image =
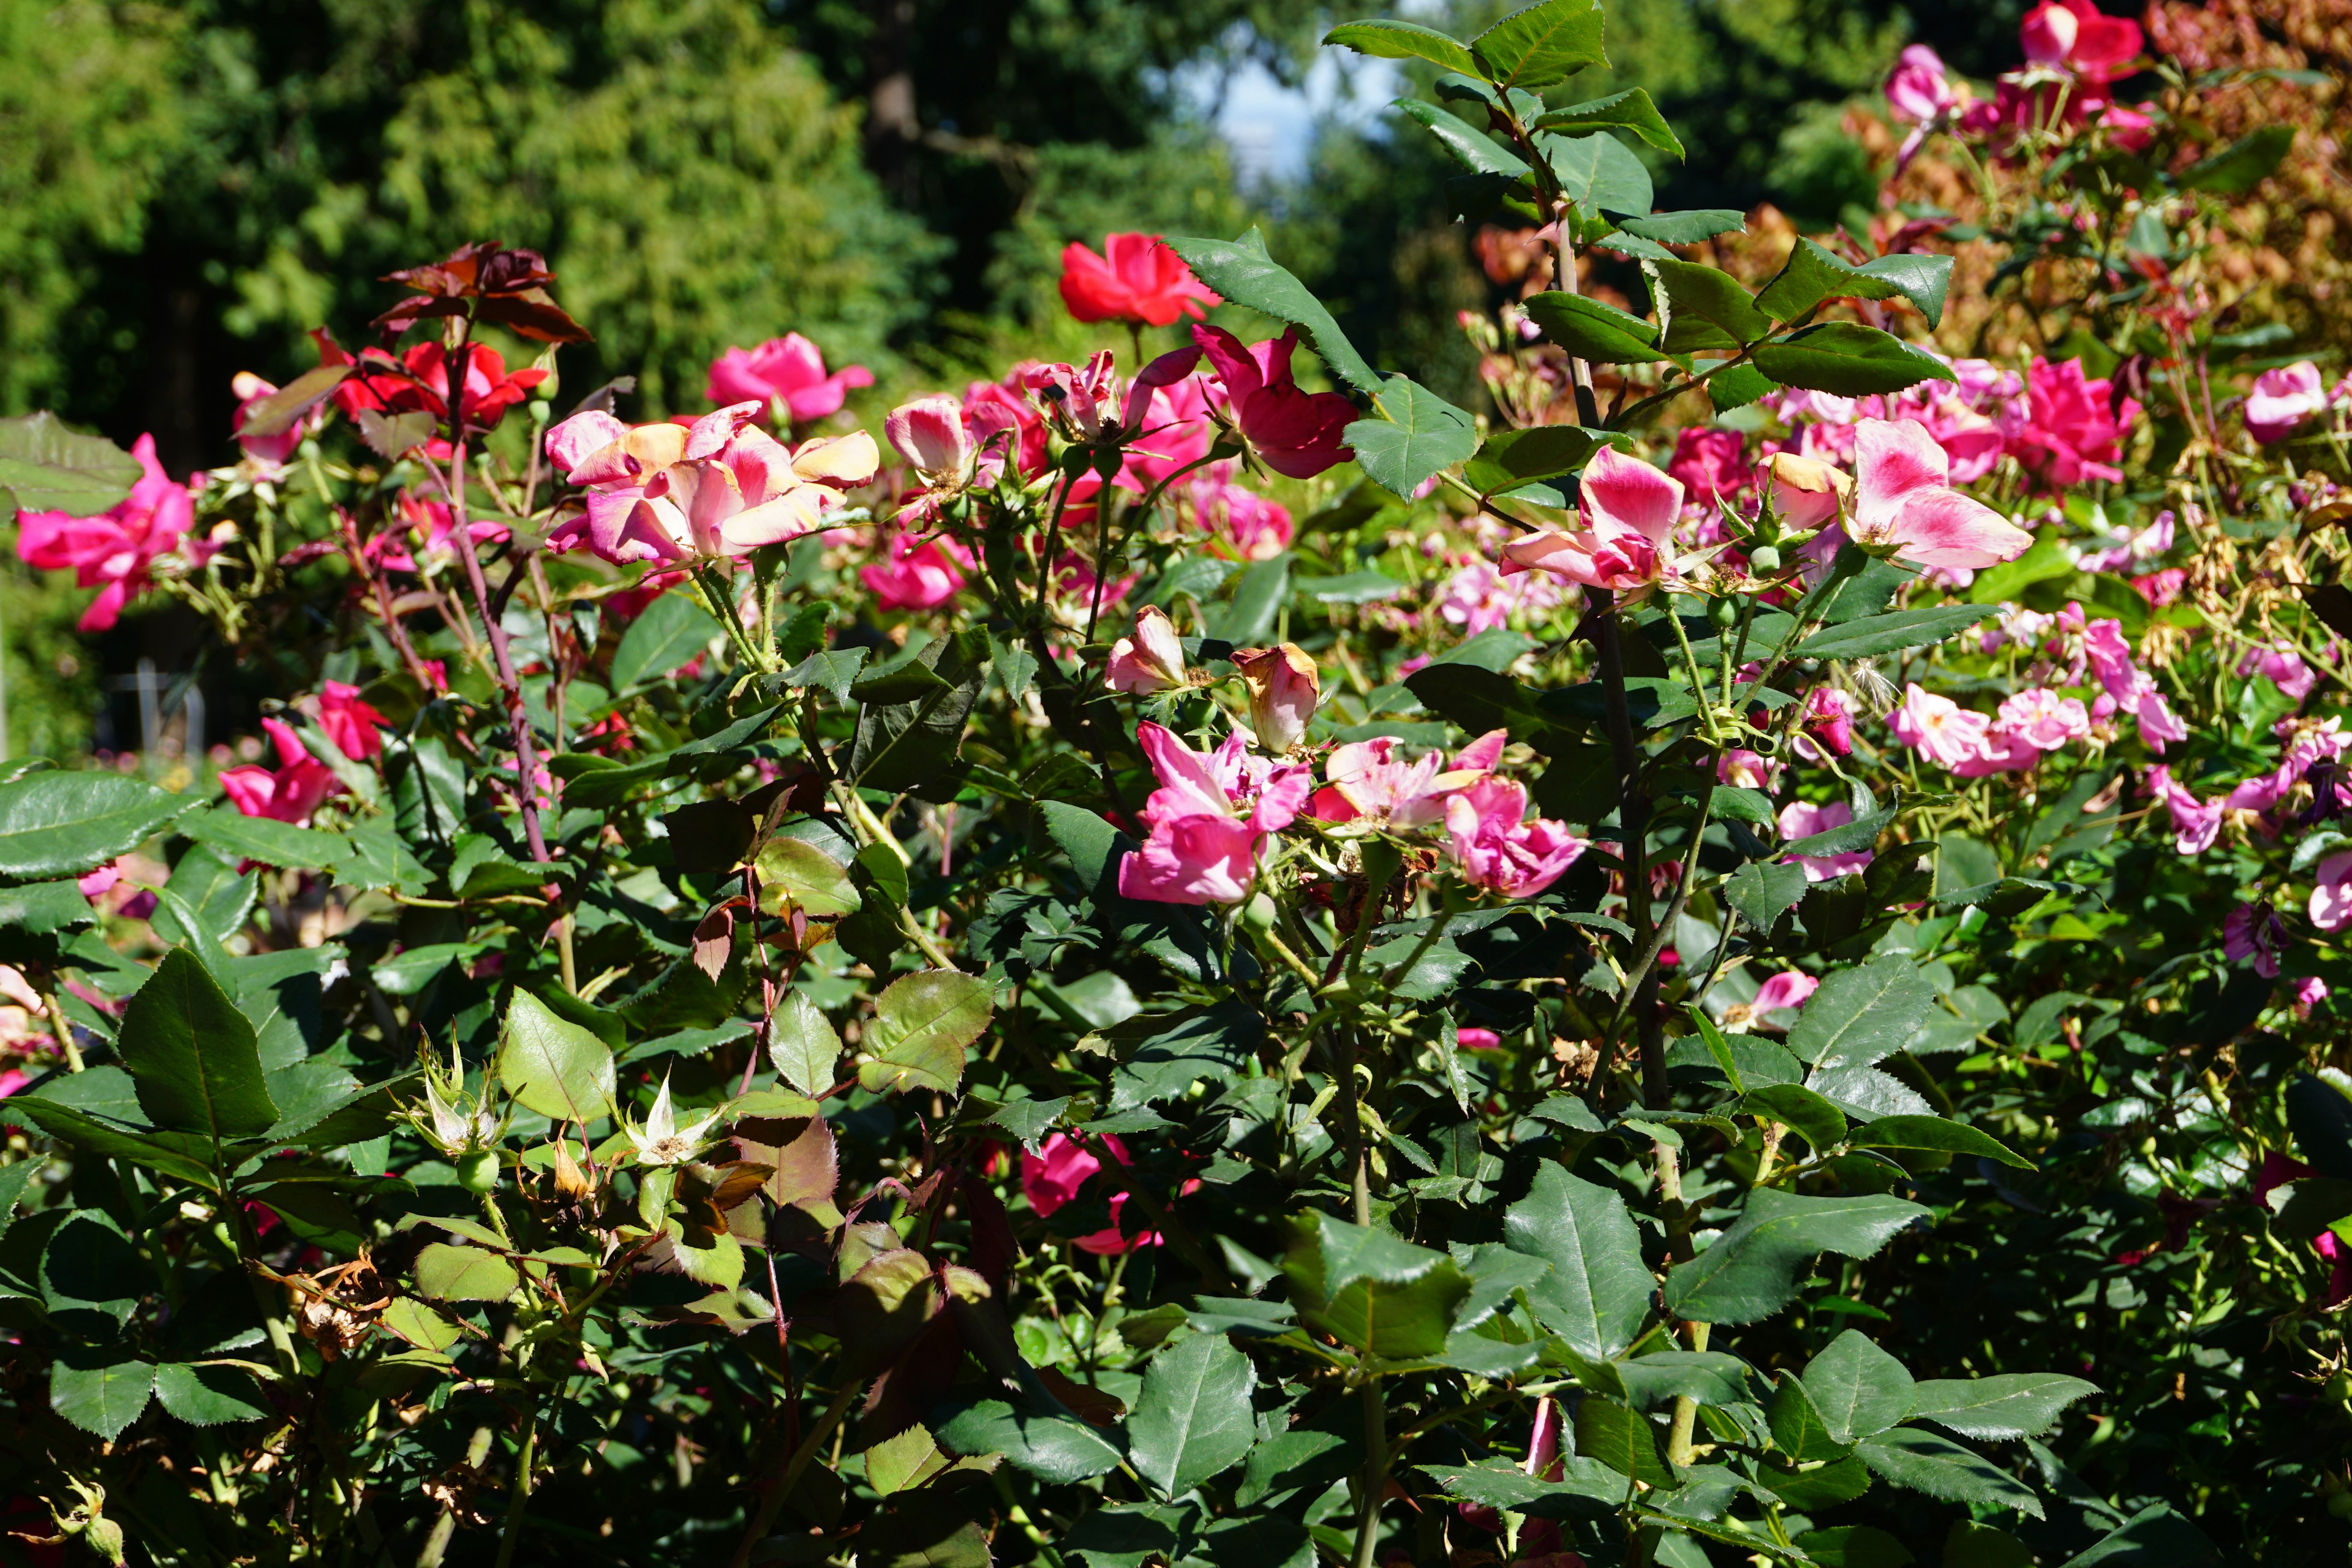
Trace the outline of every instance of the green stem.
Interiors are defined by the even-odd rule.
[[[803,1474],[823,1443],[845,1416],[862,1387],[861,1381],[853,1377],[842,1387],[821,1417],[793,1451],[772,1486],[764,1492],[731,1560],[731,1568],[748,1568],[751,1552],[767,1533]]]
[[[539,1407],[535,1397],[527,1420],[517,1460],[508,1509],[496,1561],[496,1568],[509,1568],[523,1532],[524,1521],[531,1489],[531,1475],[535,1460]]]
[[[1386,1438],[1384,1405],[1377,1380],[1368,1380],[1361,1390],[1367,1453],[1358,1513],[1358,1525],[1352,1563],[1354,1568],[1374,1568],[1381,1509],[1387,1480],[1389,1459]]]

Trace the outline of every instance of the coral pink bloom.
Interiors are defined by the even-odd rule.
[[[390,724],[386,717],[361,698],[358,686],[329,679],[323,683],[316,712],[321,727],[339,750],[354,761],[373,757],[383,747],[378,727]]]
[[[1933,568],[1982,568],[2017,558],[2032,546],[2032,536],[1984,504],[1949,486],[1949,457],[1925,426],[1916,421],[1864,419],[1855,426],[1857,486],[1850,534],[1863,548]]]
[[[260,721],[274,743],[282,765],[274,772],[254,763],[223,771],[218,779],[225,794],[242,814],[300,826],[306,823],[322,802],[344,790],[331,770],[312,757],[290,726],[273,717]]]
[[[1142,900],[1188,904],[1238,903],[1247,897],[1255,870],[1255,854],[1260,837],[1232,816],[1199,815],[1176,818],[1155,827],[1142,847],[1121,860],[1118,886],[1121,896]]]
[[[2273,444],[2287,438],[2297,426],[2327,406],[2321,374],[2315,363],[2306,361],[2260,374],[2243,406],[2243,420],[2248,433],[2263,445]]]
[[[2352,924],[2352,851],[2341,851],[2320,859],[2315,869],[2316,883],[2309,900],[2308,912],[2313,923],[2322,931],[2336,931]]]
[[[1112,689],[1143,695],[1182,689],[1190,684],[1183,649],[1171,622],[1160,607],[1147,605],[1137,609],[1133,636],[1121,637],[1114,644],[1106,672],[1106,685]]]
[[[1231,415],[1259,460],[1275,472],[1295,479],[1310,478],[1353,456],[1344,440],[1344,430],[1356,417],[1355,406],[1340,393],[1306,393],[1293,379],[1289,363],[1298,338],[1295,329],[1287,329],[1276,339],[1247,346],[1223,328],[1204,324],[1192,328],[1193,340],[1214,369]]]
[[[847,365],[829,375],[818,346],[796,331],[749,350],[731,346],[710,365],[705,395],[715,405],[748,401],[782,405],[793,422],[824,418],[842,408],[849,389],[873,385],[874,373],[861,365]]]
[[[2109,380],[2086,378],[2080,359],[2053,365],[2037,356],[2028,372],[2029,418],[2011,437],[2010,452],[2052,487],[2064,489],[2090,479],[2120,480],[2122,471],[2114,466],[2122,438],[2140,411],[2136,400],[2124,399],[2119,411],[2114,406]]]
[[[1754,485],[1756,478],[1744,458],[1744,437],[1737,431],[1687,426],[1676,433],[1675,450],[1665,470],[1695,498],[1706,500],[1738,495]]]
[[[96,516],[77,518],[61,511],[28,511],[18,514],[20,557],[33,567],[47,570],[73,569],[79,587],[104,586],[78,622],[82,631],[103,631],[114,626],[128,600],[149,586],[151,563],[182,546],[194,523],[193,498],[187,487],[171,480],[156,460],[152,435],[142,435],[131,450],[143,473],[126,498],[109,511]]]
[[[926,540],[904,531],[894,538],[884,562],[865,564],[859,575],[882,609],[921,610],[932,609],[952,598],[965,585],[961,568],[972,564],[969,552],[956,542],[940,536]]]
[[[1757,465],[1756,475],[1775,516],[1786,526],[1795,530],[1819,529],[1836,518],[1853,492],[1852,478],[1820,459],[1785,451],[1769,455]]]
[[[1581,856],[1588,845],[1561,823],[1548,819],[1525,820],[1528,801],[1525,789],[1516,783],[1488,776],[1452,794],[1447,800],[1444,818],[1452,852],[1467,881],[1513,899],[1533,896],[1549,886]]]
[[[1794,842],[1852,823],[1854,819],[1851,806],[1842,801],[1821,805],[1794,800],[1782,807],[1778,816],[1778,829],[1783,840]],[[1866,847],[1858,850],[1824,856],[1792,855],[1786,858],[1803,868],[1808,882],[1832,880],[1867,867],[1874,857],[1874,849]]]
[[[1961,708],[1951,700],[1928,692],[1915,682],[1907,684],[1905,700],[1890,718],[1893,731],[1905,745],[1948,769],[1983,755],[1990,724],[1985,716]]]
[[[1200,282],[1182,260],[1157,237],[1135,233],[1107,234],[1103,254],[1098,255],[1081,243],[1073,242],[1063,251],[1064,270],[1058,288],[1073,319],[1087,323],[1117,321],[1167,327],[1186,313],[1197,321],[1205,315],[1204,307],[1222,303],[1221,297]]]
[[[2160,763],[2148,768],[2145,776],[2146,786],[2166,805],[2175,832],[2177,851],[2184,856],[2200,854],[2216,841],[2224,807],[2223,801],[2203,802],[2171,777],[2168,767]]]
[[[1623,590],[1645,588],[1668,574],[1670,542],[1685,496],[1682,483],[1643,462],[1603,447],[1593,455],[1580,481],[1579,517],[1584,527],[1572,532],[1549,529],[1511,542],[1503,551],[1506,571],[1542,571],[1587,586]]]
[[[1319,675],[1314,661],[1295,644],[1286,643],[1273,648],[1236,650],[1230,660],[1248,689],[1251,726],[1261,746],[1277,756],[1288,752],[1302,741],[1319,699]]]
[[[2093,0],[2045,0],[2029,14],[2021,27],[2021,38],[2028,59],[2038,65],[2066,69],[2096,82],[2106,83],[2142,51],[2144,35],[2137,21],[2103,15]]]

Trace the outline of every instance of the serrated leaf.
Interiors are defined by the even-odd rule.
[[[835,1068],[845,1047],[830,1021],[802,989],[789,990],[774,1014],[769,1043],[770,1057],[782,1080],[811,1098],[824,1093],[833,1086]]]
[[[1993,606],[1946,605],[1866,616],[1819,630],[1797,647],[1792,657],[1800,658],[1857,659],[1943,642],[1978,625],[1993,613]]]
[[[704,654],[723,631],[717,621],[688,595],[673,590],[654,599],[628,626],[616,648],[609,672],[612,689],[616,696],[647,681],[657,679]]]
[[[1222,1334],[1193,1333],[1158,1353],[1146,1371],[1139,1397],[1128,1421],[1129,1458],[1137,1473],[1156,1488],[1163,1499],[1173,1500],[1242,1460],[1255,1443],[1257,1431],[1251,1399],[1256,1382],[1253,1363]]]
[[[1744,347],[1769,336],[1774,325],[1746,289],[1728,274],[1696,263],[1670,259],[1653,263],[1672,316],[1664,344],[1672,351]],[[1703,333],[1692,330],[1701,322],[1712,331]]]
[[[1529,1194],[1507,1210],[1503,1233],[1507,1247],[1549,1263],[1549,1272],[1526,1290],[1538,1321],[1579,1353],[1601,1361],[1618,1355],[1641,1334],[1655,1284],[1642,1256],[1639,1234],[1622,1196],[1570,1175],[1556,1163],[1539,1165]]]
[[[1681,160],[1685,154],[1683,146],[1644,89],[1633,88],[1601,98],[1549,110],[1538,118],[1531,129],[1571,134],[1617,128],[1629,130],[1647,143]]]
[[[1331,30],[1323,39],[1324,45],[1343,47],[1370,57],[1397,59],[1418,58],[1465,75],[1476,75],[1477,66],[1467,47],[1445,34],[1423,25],[1404,20],[1375,19],[1347,23]]]
[[[1515,179],[1526,176],[1529,168],[1519,157],[1496,144],[1475,128],[1443,109],[1418,99],[1398,99],[1392,107],[1430,131],[1444,149],[1458,163],[1475,173],[1504,175]]]
[[[975,977],[949,971],[931,970],[906,975],[892,983],[877,1000],[875,1019],[866,1037],[875,1057],[858,1066],[859,1083],[869,1092],[902,1092],[915,1089],[928,1089],[952,1095],[961,1079],[968,1047],[987,1027],[993,1007],[989,985]]]
[[[1379,394],[1382,379],[1353,347],[1326,307],[1293,275],[1271,259],[1260,231],[1254,226],[1234,242],[1180,236],[1164,236],[1164,242],[1186,262],[1197,277],[1230,302],[1255,310],[1297,327],[1334,376],[1369,398]]]
[[[1841,1110],[1818,1093],[1794,1083],[1766,1085],[1748,1092],[1739,1106],[1743,1114],[1766,1117],[1787,1126],[1803,1136],[1817,1152],[1832,1149],[1845,1139],[1848,1121]]]
[[[1066,1485],[1088,1479],[1118,1467],[1122,1452],[1094,1428],[1071,1416],[1021,1411],[1001,1399],[947,1405],[934,1413],[936,1436],[948,1450],[969,1457],[1000,1452],[1012,1466],[1053,1485]]]
[[[18,511],[58,511],[78,518],[104,513],[126,499],[144,472],[137,459],[102,437],[71,430],[49,412],[0,419],[0,524],[15,517]]]
[[[166,1413],[193,1426],[207,1426],[267,1418],[273,1415],[252,1374],[236,1367],[164,1363],[154,1369],[154,1392]]]
[[[1854,1446],[1857,1458],[1883,1480],[1948,1501],[1984,1507],[2014,1509],[2038,1520],[2044,1516],[2041,1500],[2032,1490],[1982,1456],[1945,1437],[1913,1428],[1900,1428],[1864,1439]]]
[[[1559,182],[1563,195],[1586,219],[1598,221],[1598,215],[1637,215],[1647,212],[1654,201],[1654,192],[1647,168],[1614,135],[1603,132],[1583,136],[1540,135],[1537,142]]]
[[[1385,381],[1375,401],[1381,417],[1354,421],[1346,427],[1345,437],[1363,471],[1384,489],[1407,498],[1438,471],[1471,458],[1479,449],[1479,435],[1469,415],[1401,374]]]
[[[1602,43],[1603,19],[1595,0],[1542,0],[1504,17],[1471,42],[1470,49],[1486,79],[1501,88],[1537,91],[1589,67],[1608,64]]]
[[[1578,1456],[1597,1460],[1620,1474],[1653,1487],[1674,1485],[1674,1478],[1659,1454],[1654,1430],[1648,1418],[1622,1404],[1599,1395],[1589,1394],[1579,1404],[1575,1424],[1575,1444]]]
[[[133,850],[194,803],[134,778],[111,772],[42,769],[0,784],[0,880],[23,882],[78,877]]]
[[[1930,1379],[1916,1384],[1909,1418],[1930,1421],[1962,1436],[1982,1439],[2001,1439],[2036,1436],[2049,1429],[2067,1405],[2099,1391],[2098,1386],[2081,1379],[2054,1373],[1996,1374],[1974,1379]]]
[[[1805,1389],[1833,1441],[1846,1445],[1892,1427],[1911,1413],[1915,1381],[1901,1363],[1856,1330],[1847,1329],[1808,1363],[1801,1375]]]
[[[1757,370],[1782,385],[1822,391],[1844,397],[1898,392],[1921,382],[1947,377],[1949,370],[1938,358],[1877,329],[1853,323],[1834,321],[1805,328],[1789,337],[1757,344],[1751,359]]]
[[[415,1271],[418,1294],[434,1300],[456,1301],[501,1301],[513,1295],[520,1278],[508,1258],[478,1247],[441,1243],[428,1244],[416,1258]]]
[[[335,866],[353,854],[350,841],[341,836],[268,818],[245,816],[232,805],[222,805],[184,818],[179,829],[192,839],[217,849],[233,858],[290,868],[325,869]]]
[[[1783,268],[1757,296],[1757,303],[1777,321],[1793,321],[1831,298],[1854,298],[1877,300],[1901,297],[1918,306],[1932,328],[1939,324],[1953,263],[1952,257],[1918,253],[1885,256],[1858,266],[1844,261],[1811,240],[1801,237]]]
[[[1724,897],[1743,921],[1759,932],[1769,934],[1780,917],[1803,898],[1810,883],[1802,865],[1789,861],[1760,861],[1749,863],[1734,873],[1724,884]]]
[[[118,1352],[75,1347],[61,1351],[50,1371],[49,1405],[63,1420],[111,1443],[143,1412],[155,1388],[155,1367],[144,1361],[107,1359]]]
[[[1933,988],[1925,974],[1907,957],[1888,953],[1853,968],[1834,971],[1822,981],[1788,1032],[1787,1046],[1801,1063],[1824,1069],[1849,1065],[1870,1066],[1905,1046],[1934,1004]]]
[[[140,1105],[156,1127],[203,1135],[216,1142],[263,1135],[279,1118],[261,1068],[256,1031],[204,964],[185,948],[173,948],[131,999],[116,1042],[124,1066],[136,1080]]]
[[[834,919],[859,909],[861,900],[846,868],[814,844],[796,838],[778,836],[762,846],[753,862],[761,890],[761,910],[774,915],[782,911],[782,895],[787,896],[813,919]]]
[[[1309,1215],[1297,1225],[1282,1268],[1292,1283],[1302,1321],[1360,1350],[1394,1362],[1441,1353],[1459,1308],[1473,1288],[1469,1275],[1447,1254],[1411,1244],[1381,1228],[1358,1226],[1325,1215]]]
[[[1766,1187],[1751,1192],[1740,1217],[1697,1256],[1669,1269],[1664,1294],[1668,1310],[1687,1321],[1730,1324],[1754,1322],[1772,1314],[1794,1296],[1796,1270],[1822,1251],[1861,1259],[1875,1253],[1895,1235],[1929,1211],[1921,1205],[1882,1194],[1812,1198]]]
[[[1976,1127],[1941,1117],[1896,1114],[1876,1118],[1850,1140],[1856,1147],[1930,1151],[1992,1159],[2019,1168],[2032,1169],[2035,1163]]]
[[[1660,330],[1652,322],[1596,300],[1555,290],[1537,293],[1524,300],[1525,312],[1556,343],[1574,356],[1613,364],[1652,363],[1667,357],[1657,346]]]
[[[1483,495],[1495,495],[1579,472],[1600,447],[1622,439],[1613,433],[1565,425],[1545,425],[1524,428],[1495,430],[1465,467],[1464,478]]]
[[[496,1073],[510,1095],[524,1107],[560,1122],[590,1123],[608,1114],[617,1086],[613,1049],[587,1027],[561,1017],[528,990],[515,991],[503,1026]]]

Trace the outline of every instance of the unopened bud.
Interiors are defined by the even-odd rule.
[[[1755,573],[1767,574],[1779,570],[1783,563],[1779,549],[1769,545],[1756,546],[1749,553],[1749,565]]]
[[[1277,756],[1286,753],[1302,740],[1319,699],[1319,675],[1312,659],[1295,644],[1285,643],[1275,648],[1241,650],[1231,658],[1249,689],[1251,724],[1260,746]]]

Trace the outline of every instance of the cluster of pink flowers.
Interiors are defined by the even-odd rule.
[[[2315,813],[2331,816],[2352,807],[2352,780],[2347,780],[2339,763],[2352,741],[2338,718],[2317,721],[2287,718],[2273,728],[2286,746],[2277,767],[2238,784],[2222,798],[2204,800],[2175,778],[2163,763],[2147,769],[2144,781],[2148,793],[2166,805],[2179,854],[2197,855],[2212,847],[2225,820],[2232,820],[2266,838],[2274,838],[2290,825],[2281,807],[2292,807],[2308,787]]]
[[[1567,595],[1560,580],[1549,573],[1526,572],[1507,575],[1482,559],[1472,558],[1457,568],[1441,588],[1436,606],[1441,618],[1470,637],[1508,623],[1514,615],[1543,616],[1563,605]]]
[[[1894,118],[1916,127],[1902,149],[1899,160],[1906,164],[1929,130],[1949,127],[2003,150],[2029,129],[2098,123],[2122,146],[2137,151],[2149,141],[2154,125],[2147,111],[2116,103],[2111,84],[2129,72],[2143,49],[2144,34],[2137,21],[2103,15],[2093,0],[2046,0],[2030,12],[2021,26],[2021,38],[2030,68],[2000,77],[1992,100],[1973,100],[1965,84],[1952,82],[1941,59],[1923,45],[1906,48],[1885,91]]]
[[[2168,745],[2186,739],[2188,732],[2151,676],[2138,666],[2116,619],[2086,620],[2076,604],[2052,616],[2012,608],[2000,626],[1982,634],[1979,644],[1988,653],[2010,644],[2071,658],[2065,666],[2037,660],[2028,677],[2050,682],[2016,690],[1990,718],[1911,683],[1891,725],[1901,742],[1962,778],[2030,769],[2046,753],[2084,740],[2105,740],[2113,732],[2099,726],[2121,713],[2136,719],[2142,742],[2160,757]],[[2082,683],[2088,675],[2103,689],[2090,704],[2056,688]]]
[[[215,542],[191,537],[194,520],[191,488],[170,479],[157,460],[152,436],[142,435],[131,450],[142,474],[124,500],[101,515],[77,518],[61,511],[26,511],[19,514],[18,553],[28,565],[46,570],[73,570],[78,586],[101,589],[79,620],[81,631],[103,631],[114,626],[126,604],[151,585],[151,569],[159,558],[180,555],[192,566],[201,566],[219,547]]]
[[[583,510],[551,531],[549,548],[559,551],[582,546],[615,563],[728,559],[817,531],[848,489],[871,482],[879,468],[879,451],[863,431],[787,447],[755,425],[764,405],[747,401],[724,407],[687,425],[671,421],[631,427],[606,412],[575,415],[547,432],[547,454],[571,481],[587,490]]]

